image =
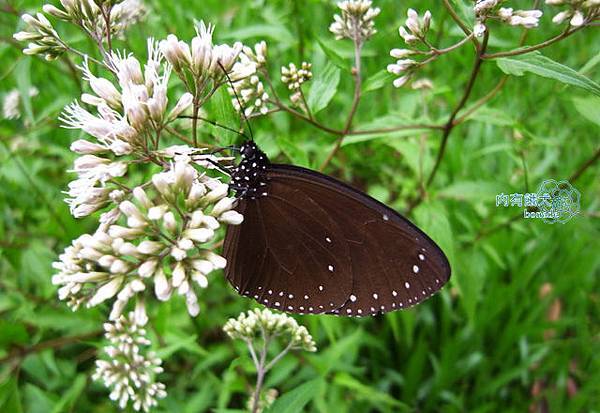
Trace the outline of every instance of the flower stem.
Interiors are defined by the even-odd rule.
[[[361,75],[361,61],[362,41],[359,34],[357,32],[354,39],[354,66],[353,71],[355,83],[353,102],[345,124],[344,129],[338,137],[332,150],[321,165],[319,169],[321,172],[327,167],[342,145],[344,139],[349,133],[360,101],[361,95],[362,78]]]

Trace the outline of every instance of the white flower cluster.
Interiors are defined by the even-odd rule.
[[[483,36],[487,29],[486,22],[487,18],[496,18],[503,22],[513,26],[521,26],[527,28],[536,28],[539,24],[539,20],[544,13],[540,10],[515,10],[512,8],[499,7],[505,0],[478,0],[473,9],[475,14],[476,22],[474,28],[474,32],[475,36],[479,37]]]
[[[285,65],[281,69],[281,80],[288,88],[291,92],[290,99],[292,103],[296,106],[302,107],[306,110],[301,88],[304,83],[311,80],[313,75],[311,70],[312,68],[312,64],[307,62],[302,62],[301,67],[298,69],[294,63],[290,63],[287,67]]]
[[[113,34],[123,38],[124,32],[133,25],[138,23],[146,17],[147,13],[146,7],[142,0],[124,0],[114,6],[111,11],[111,29]]]
[[[110,33],[121,37],[126,29],[142,20],[146,13],[145,6],[141,0],[120,0],[106,1],[84,0],[60,0],[62,9],[50,4],[43,5],[43,9],[46,13],[64,21],[71,22],[82,27],[96,39],[102,39],[107,31],[106,21],[104,16],[109,16]]]
[[[210,96],[212,91],[218,87],[225,76],[225,72],[229,73],[242,50],[242,44],[238,41],[232,46],[225,44],[213,44],[213,36],[214,26],[201,22],[196,29],[197,34],[192,40],[190,45],[180,40],[173,34],[169,35],[166,40],[160,41],[160,49],[178,76],[198,101],[198,105],[202,103],[202,99]]]
[[[422,18],[420,18],[418,12],[410,8],[407,12],[407,18],[404,26],[399,27],[399,32],[400,36],[409,47],[405,49],[394,48],[390,52],[390,56],[397,59],[396,63],[387,66],[387,71],[399,77],[392,82],[395,87],[402,87],[413,78],[415,70],[421,65],[420,62],[408,57],[417,54],[427,54],[415,48],[419,45],[423,45],[430,49],[430,47],[426,40],[426,35],[430,28],[432,16],[429,10],[425,12]]]
[[[110,399],[118,402],[120,408],[124,410],[130,401],[134,410],[148,412],[150,408],[157,405],[157,400],[166,397],[165,384],[156,381],[155,376],[163,372],[162,362],[154,352],[145,350],[151,344],[146,335],[143,323],[139,323],[134,314],[130,313],[127,317],[121,316],[113,323],[104,323],[105,337],[111,345],[104,347],[104,352],[108,359],[100,359],[96,361],[96,370],[93,376],[93,380],[102,381],[106,387],[111,388]]]
[[[600,16],[600,0],[546,0],[545,3],[552,6],[564,6],[569,8],[558,13],[553,17],[552,21],[557,24],[561,24],[568,20],[570,25],[574,27],[579,27],[599,16]]]
[[[255,45],[253,49],[244,45],[243,50],[234,66],[230,77],[234,86],[229,88],[229,93],[233,97],[232,102],[235,109],[240,113],[244,109],[244,114],[247,118],[256,112],[265,115],[268,111],[267,102],[269,97],[258,75],[260,70],[266,66],[267,48],[266,42],[262,41]],[[238,98],[242,101],[238,102]],[[241,103],[243,107],[239,107]]]
[[[516,10],[516,11],[511,8],[500,8],[498,11],[498,15],[503,22],[507,23],[512,26],[522,26],[526,28],[536,28],[539,24],[539,20],[544,13],[540,10]]]
[[[46,14],[64,21],[70,22],[80,27],[95,41],[101,43],[106,33],[122,36],[124,31],[134,24],[140,21],[145,16],[145,8],[141,0],[119,0],[102,2],[90,0],[60,0],[62,9],[50,4],[45,4],[42,9]],[[26,30],[17,33],[13,36],[16,40],[29,42],[28,47],[24,50],[24,54],[35,55],[44,55],[47,60],[54,60],[68,50],[66,43],[62,40],[48,19],[40,12],[35,17],[28,14],[23,14],[22,19],[27,25]],[[109,21],[110,28],[107,32],[107,23],[104,16],[110,16]]]
[[[63,54],[67,49],[64,42],[61,39],[49,20],[42,14],[42,13],[38,13],[35,17],[25,13],[22,18],[26,25],[26,30],[14,34],[13,38],[18,41],[28,42],[28,46],[22,51],[28,55],[43,55],[47,61],[54,60]]]
[[[227,197],[228,185],[199,174],[186,157],[180,157],[168,171],[156,174],[152,177],[152,186],[145,189],[138,187],[132,190],[133,201],[125,200],[108,213],[112,219],[103,224],[95,234],[81,236],[69,246],[54,265],[59,272],[52,280],[54,284],[59,285],[59,297],[75,310],[83,304],[92,307],[115,297],[110,316],[112,320],[118,319],[132,298],[143,301],[147,287],[152,288],[157,299],[167,301],[174,291],[185,298],[189,314],[195,316],[200,312],[194,284],[203,289],[208,285],[207,275],[214,270],[225,268],[226,260],[212,251],[210,246],[221,223],[238,225],[244,218],[232,208],[235,199]],[[144,307],[139,308],[141,319],[145,317]]]
[[[3,100],[2,109],[3,117],[6,119],[16,119],[20,118],[21,114],[21,110],[20,106],[21,102],[21,95],[18,89],[12,89],[4,96]],[[29,97],[34,97],[39,94],[39,90],[35,87],[31,87],[28,92]]]
[[[231,339],[241,339],[245,341],[250,341],[261,335],[278,336],[285,336],[288,338],[292,348],[297,348],[312,352],[316,351],[316,345],[312,337],[304,326],[300,326],[294,318],[282,313],[274,313],[268,309],[255,309],[239,315],[237,319],[231,319],[222,327]]]
[[[167,124],[172,121],[192,104],[192,96],[188,93],[183,94],[171,110],[167,111],[168,104],[167,87],[171,71],[171,65],[162,63],[162,57],[157,48],[157,43],[149,38],[148,45],[148,58],[143,69],[139,61],[132,55],[120,56],[115,54],[111,58],[110,64],[117,76],[119,88],[106,78],[95,76],[91,71],[86,60],[81,68],[94,94],[84,93],[81,97],[82,102],[95,107],[95,115],[81,106],[77,101],[66,107],[61,117],[64,127],[81,130],[95,138],[95,142],[82,139],[75,141],[70,149],[82,156],[75,161],[73,172],[78,173],[78,178],[69,184],[69,197],[66,201],[70,206],[72,214],[77,218],[89,215],[101,208],[111,201],[118,202],[122,196],[116,185],[106,185],[111,181],[126,174],[129,161],[112,159],[126,155],[147,155],[151,146],[156,146],[156,138]]]
[[[358,44],[362,44],[377,32],[374,26],[374,19],[380,12],[379,8],[372,8],[372,1],[368,0],[346,0],[336,4],[341,11],[341,16],[337,14],[334,15],[334,22],[330,25],[329,29],[335,36],[337,40],[345,38],[351,39]]]
[[[270,408],[274,403],[278,397],[279,393],[276,389],[271,388],[261,393],[257,407],[257,413],[260,413]],[[247,411],[252,411],[254,405],[255,397],[254,392],[249,398],[246,404]]]

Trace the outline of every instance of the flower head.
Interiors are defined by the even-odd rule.
[[[230,338],[234,339],[251,340],[261,335],[266,334],[273,336],[284,336],[291,341],[291,348],[297,348],[312,352],[316,351],[316,346],[312,337],[304,326],[300,326],[292,317],[282,313],[274,313],[268,309],[255,309],[239,315],[237,319],[230,319],[223,328]]]
[[[221,223],[235,225],[242,222],[243,217],[233,209],[234,199],[227,197],[228,186],[215,179],[200,174],[193,166],[195,159],[187,155],[178,155],[169,170],[153,175],[151,188],[136,187],[129,194],[104,191],[97,196],[100,203],[109,198],[119,206],[108,212],[111,216],[94,235],[84,235],[77,239],[65,251],[54,265],[59,272],[53,278],[53,283],[59,286],[59,298],[65,300],[74,310],[83,305],[91,307],[108,300],[113,300],[111,319],[118,318],[131,300],[137,303],[143,300],[150,289],[160,301],[168,300],[174,293],[184,297],[190,314],[195,317],[199,311],[196,291],[207,287],[209,272],[226,267],[226,260],[212,251],[211,244]]]
[[[135,411],[149,412],[150,408],[158,404],[158,399],[166,397],[165,384],[156,381],[155,376],[163,372],[162,362],[154,352],[145,350],[151,344],[147,337],[144,327],[145,322],[141,324],[132,311],[127,317],[121,316],[112,323],[104,323],[105,337],[109,342],[109,346],[104,347],[103,352],[106,358],[97,360],[93,380],[102,381],[107,388],[111,389],[110,399],[117,402],[122,410],[130,403]]]
[[[374,19],[380,12],[380,8],[372,8],[372,1],[368,0],[346,0],[336,4],[341,11],[341,16],[337,14],[334,15],[334,22],[330,25],[329,29],[335,36],[337,40],[348,38],[360,44],[372,37],[376,32],[374,25]]]

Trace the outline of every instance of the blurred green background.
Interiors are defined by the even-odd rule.
[[[288,355],[268,376],[266,385],[284,393],[314,379],[307,412],[598,412],[600,403],[599,287],[600,249],[600,176],[598,163],[593,163],[571,183],[581,192],[581,214],[566,224],[549,225],[537,220],[513,219],[519,208],[495,207],[495,194],[533,192],[544,179],[568,179],[597,152],[600,141],[600,98],[591,93],[527,73],[522,77],[510,77],[498,95],[452,132],[442,164],[425,201],[408,216],[433,237],[447,253],[454,272],[450,283],[440,294],[413,309],[365,319],[345,319],[328,316],[297,316],[317,340],[318,353]],[[23,98],[21,119],[0,121],[0,412],[93,412],[116,411],[104,388],[90,379],[107,307],[72,312],[57,299],[50,265],[74,237],[95,230],[96,218],[73,220],[61,194],[72,177],[67,172],[75,156],[67,148],[79,135],[59,127],[57,118],[63,107],[82,93],[64,61],[48,62],[23,55],[10,35],[23,27],[17,15],[39,11],[40,1],[0,1],[0,96],[37,87],[40,95]],[[278,79],[281,65],[312,61],[315,82],[321,79],[328,61],[324,48],[346,59],[334,99],[317,117],[322,123],[341,129],[352,99],[351,42],[334,40],[328,29],[336,4],[317,0],[301,1],[149,0],[146,20],[133,28],[117,45],[145,57],[146,37],[164,38],[170,32],[187,41],[194,35],[193,19],[216,23],[216,41],[268,41],[271,78]],[[168,395],[156,412],[236,411],[243,408],[255,379],[252,364],[243,345],[229,341],[220,329],[226,320],[255,305],[235,294],[220,273],[214,273],[201,299],[201,314],[191,321],[181,300],[149,305],[158,352],[165,360],[165,372],[160,379],[167,384]],[[440,131],[407,131],[348,138],[326,172],[356,185],[402,212],[433,165],[440,143]],[[418,75],[433,80],[433,90],[393,89],[390,78],[365,93],[355,120],[356,130],[416,122],[443,123],[462,95],[473,62],[473,49],[469,44],[427,66]],[[377,34],[364,48],[364,78],[376,75],[393,61],[387,52],[403,45],[397,31],[409,6],[434,13],[430,40],[443,48],[460,40],[460,34],[439,1],[378,1]],[[277,161],[319,167],[331,149],[336,138],[282,112],[251,121],[258,143]],[[542,51],[544,55],[600,82],[600,32],[592,27]],[[492,23],[491,51],[515,49],[523,29]],[[469,104],[488,93],[504,76],[494,61],[486,61]],[[546,5],[540,27],[529,32],[528,44],[535,44],[561,32],[550,20],[555,11]],[[82,49],[91,50],[91,44],[73,29],[57,23],[58,30]],[[533,2],[514,1],[513,7],[529,8]],[[207,117],[218,118],[215,108],[208,106]]]

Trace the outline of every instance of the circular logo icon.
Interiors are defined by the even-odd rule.
[[[558,181],[550,179],[542,182],[537,191],[537,202],[539,210],[546,216],[543,221],[550,224],[558,222],[564,224],[580,212],[580,193],[567,180]]]

